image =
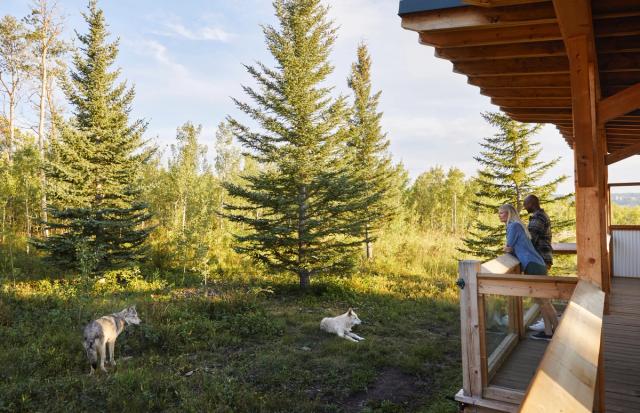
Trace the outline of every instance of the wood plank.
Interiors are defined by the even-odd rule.
[[[595,159],[594,146],[596,139],[596,120],[592,109],[595,105],[595,93],[594,89],[595,73],[594,63],[590,59],[590,50],[592,46],[588,36],[573,37],[566,40],[565,44],[568,50],[571,69],[571,78],[573,102],[574,140],[575,144],[576,170],[578,186],[589,187],[596,185],[594,166]]]
[[[605,73],[615,73],[636,72],[640,71],[639,65],[640,63],[640,56],[637,52],[631,53],[626,53],[621,52],[614,54],[605,54],[599,55],[599,62],[598,64],[600,72]]]
[[[492,98],[490,103],[505,108],[571,108],[571,98],[545,98],[547,99],[537,98],[532,99],[526,98]]]
[[[443,48],[444,47],[479,46],[518,43],[525,43],[533,41],[543,41],[558,40],[562,39],[557,23],[547,23],[543,24],[532,24],[512,27],[507,29],[500,28],[458,30],[458,31],[443,30],[424,32],[420,32],[419,39],[420,43]]]
[[[504,7],[488,9],[484,8],[462,7],[435,10],[427,12],[409,14],[402,17],[402,25],[404,29],[416,31],[449,30],[469,28],[477,28],[485,26],[504,27],[510,27],[534,22],[545,23],[555,22],[555,13],[551,3],[545,4],[534,4],[516,7]]]
[[[548,342],[535,340],[527,338],[521,341],[502,366],[491,381],[488,387],[497,386],[524,392],[527,388],[542,358]]]
[[[640,82],[614,95],[600,101],[597,108],[598,112],[598,122],[602,124],[640,108]]]
[[[612,153],[606,156],[606,164],[609,165],[620,161],[628,158],[632,156],[640,154],[640,142],[638,142],[618,151]]]
[[[498,7],[502,6],[523,5],[531,3],[549,3],[549,0],[464,0],[465,3],[471,5],[482,7]]]
[[[481,263],[478,261],[465,260],[459,262],[459,276],[465,282],[465,286],[460,291],[460,305],[462,352],[463,386],[465,396],[481,397],[483,385],[482,380],[481,352],[480,337],[481,334],[478,310],[478,304],[477,281],[476,276],[481,267]]]
[[[516,390],[499,386],[491,385],[484,390],[483,394],[484,398],[494,400],[498,400],[519,405],[524,398],[524,391],[520,390]]]
[[[568,74],[569,70],[569,63],[566,57],[562,56],[556,57],[515,58],[511,59],[473,61],[454,62],[454,72],[476,77],[485,76],[506,76],[528,74]]]
[[[604,316],[604,337],[605,347],[604,358],[605,376],[606,412],[630,412],[630,406],[640,406],[640,354],[637,350],[637,344],[640,340],[640,320],[638,316],[640,312],[640,279],[613,277],[610,298],[610,307],[611,315]],[[623,311],[618,314],[613,314],[618,311]]]
[[[521,98],[534,99],[557,98],[571,98],[571,93],[570,88],[517,88],[514,87],[510,88],[481,88],[479,92],[483,95],[495,98]]]
[[[577,281],[577,277],[568,277],[532,276],[507,274],[503,275],[489,274],[479,273],[477,280],[479,294],[491,294],[518,297],[528,297],[562,299],[567,300],[571,297]]]
[[[562,40],[544,42],[538,41],[527,43],[523,43],[467,47],[439,48],[435,48],[435,56],[441,58],[449,60],[453,62],[513,58],[539,57],[562,56],[566,56],[566,52]]]
[[[508,76],[476,77],[470,76],[468,79],[468,83],[479,87],[504,88],[510,88],[517,87],[521,88],[570,87],[570,76],[565,74],[555,74],[551,75],[530,75]]]
[[[556,254],[560,255],[567,254],[576,254],[577,250],[576,243],[552,243],[552,245],[553,253]]]
[[[510,254],[503,254],[503,255],[482,264],[480,269],[478,272],[486,273],[499,274],[503,274],[512,272],[519,271],[520,267],[520,263],[514,255]]]
[[[602,321],[604,306],[604,292],[596,285],[582,279],[578,284],[551,342],[548,347],[521,406],[520,412],[531,413],[558,411],[580,413],[592,412],[596,385],[596,380],[601,341]]]
[[[640,34],[640,19],[634,15],[630,17],[626,17],[596,20],[593,21],[593,28],[595,36],[599,38],[615,36],[634,36]]]
[[[515,413],[518,411],[518,406],[513,404],[494,400],[488,400],[481,397],[470,397],[464,393],[463,388],[453,397],[458,401],[463,403],[469,406],[473,406],[473,413],[484,413],[485,411],[480,409],[484,408],[491,409],[496,412]]]

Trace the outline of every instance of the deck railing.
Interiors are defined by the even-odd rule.
[[[554,338],[545,354],[527,395],[526,401],[539,390],[538,383],[544,382],[543,377],[549,377],[548,366],[555,362],[553,357],[575,354],[583,355],[584,349],[579,348],[581,334],[573,333],[575,337],[568,337],[573,323],[585,323],[585,314],[599,312],[601,323],[603,309],[591,308],[594,298],[586,301],[582,298],[587,287],[577,288],[578,278],[574,276],[560,277],[548,277],[521,275],[519,262],[509,253],[483,264],[478,261],[463,261],[459,262],[461,321],[463,387],[455,398],[463,404],[477,406],[502,412],[517,412],[525,397],[525,391],[490,385],[491,378],[526,335],[526,326],[537,314],[537,305],[525,312],[523,306],[523,297],[570,300]],[[508,316],[508,331],[492,352],[488,351],[485,332],[487,323],[485,309],[487,297],[506,296]],[[592,323],[589,329],[600,338],[601,328]],[[562,378],[551,378],[563,388]],[[585,370],[587,376],[591,375],[593,368]],[[582,310],[588,303],[589,308],[586,313]],[[567,250],[572,251],[571,245],[564,245]],[[570,394],[572,387],[564,387]],[[600,350],[597,345],[596,357]],[[596,358],[595,368],[599,365]],[[598,299],[594,300],[596,308]],[[557,411],[553,408],[546,411]]]

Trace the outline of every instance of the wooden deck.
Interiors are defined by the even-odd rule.
[[[612,282],[612,287],[609,306],[609,315],[604,316],[604,333],[605,399],[606,411],[611,413],[637,411],[640,407],[640,278],[629,278],[613,277]]]
[[[605,396],[606,412],[611,413],[626,413],[640,410],[640,349],[640,278],[613,277],[609,308],[609,315],[604,316],[604,336]],[[522,391],[526,391],[542,358],[548,343],[528,338],[520,342],[491,380],[489,385]]]
[[[526,391],[529,383],[533,377],[546,349],[548,342],[527,338],[519,343],[513,352],[505,362],[498,370],[489,384],[510,389]]]

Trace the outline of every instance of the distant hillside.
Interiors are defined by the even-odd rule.
[[[620,193],[618,194],[611,194],[611,198],[613,203],[620,205],[627,206],[635,206],[640,205],[640,193]]]

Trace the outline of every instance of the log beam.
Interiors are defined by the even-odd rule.
[[[602,124],[640,108],[640,83],[638,83],[617,93],[614,95],[602,100],[598,104],[598,122]]]
[[[612,153],[606,156],[606,164],[609,165],[627,158],[636,155],[640,154],[640,142],[638,142],[618,151]]]

